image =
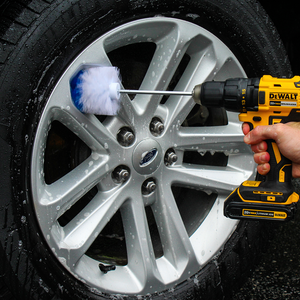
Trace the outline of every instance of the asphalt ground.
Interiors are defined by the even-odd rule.
[[[238,292],[234,296],[231,300],[255,300],[266,299],[270,300],[277,299],[281,300],[300,299],[300,202],[298,205],[298,211],[294,219],[286,223],[274,224],[276,228],[274,235],[270,239],[268,248],[263,252],[260,262],[254,269],[252,274]],[[300,193],[300,180],[294,181],[295,190]]]

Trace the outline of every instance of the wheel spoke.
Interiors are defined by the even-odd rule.
[[[232,59],[232,54],[228,51],[224,50],[220,51],[221,47],[218,47],[217,43],[213,44],[209,41],[199,44],[199,36],[195,36],[193,41],[190,44],[186,52],[186,53],[190,55],[191,60],[184,73],[177,85],[176,89],[184,91],[192,91],[195,86],[209,80],[224,80],[230,73],[234,78],[235,74],[239,74],[238,67]],[[170,112],[169,122],[165,126],[169,128],[176,126],[186,118],[192,108],[195,104],[193,99],[190,97],[173,97],[175,96],[169,98],[166,104]],[[232,67],[235,66],[235,71]]]
[[[206,191],[211,191],[219,193],[226,193],[228,194],[239,185],[250,177],[252,173],[251,171],[237,170],[233,168],[229,167],[222,167],[198,166],[194,166],[184,165],[181,167],[172,168],[171,175],[169,175],[170,180],[175,184],[191,188],[198,188],[202,189]]]
[[[243,142],[241,130],[239,125],[230,122],[227,126],[209,127],[202,128],[196,127],[179,127],[179,129],[174,131],[173,136],[174,145],[179,158],[177,166],[170,169],[169,179],[182,185],[195,188],[212,189],[220,193],[225,191],[229,193],[238,185],[243,181],[248,179],[252,175],[254,170],[254,166],[248,163],[252,155],[251,149]],[[202,156],[208,152],[212,156],[217,152],[228,156],[228,162],[226,167],[211,166],[205,165],[194,165],[182,164],[184,155],[184,151],[193,151],[197,152]]]
[[[124,227],[126,239],[128,256],[128,266],[143,286],[146,284],[155,285],[159,284],[155,281],[161,281],[160,275],[157,269],[156,262],[153,249],[143,202],[141,197],[136,197],[124,205],[122,208],[122,218],[127,221],[124,223]]]
[[[59,180],[50,185],[46,185],[41,181],[38,183],[40,194],[38,195],[39,199],[39,209],[41,214],[46,218],[45,222],[49,225],[53,224],[64,212],[75,203],[88,191],[100,181],[107,174],[106,161],[108,159],[99,160],[98,162],[88,158],[87,160]]]
[[[114,215],[119,208],[126,200],[122,195],[122,188],[110,192],[102,193],[99,192],[87,206],[72,220],[64,227],[59,230],[63,232],[60,236],[63,237],[59,242],[61,248],[70,249],[74,249],[69,256],[69,263],[71,266],[75,266],[79,260],[85,253],[105,226]]]
[[[179,273],[183,272],[187,269],[195,271],[199,268],[195,254],[184,225],[173,195],[171,191],[171,187],[159,189],[158,198],[153,206],[153,210],[160,213],[155,213],[155,218],[159,228],[160,236],[164,251],[164,256]]]
[[[168,86],[178,67],[183,57],[191,44],[196,37],[198,33],[186,30],[185,26],[176,25],[170,31],[166,31],[163,37],[161,35],[159,40],[156,41],[157,47],[154,56],[150,64],[140,89],[143,90],[165,90]],[[151,95],[147,96],[143,95],[137,95],[135,98],[135,102],[139,107],[141,111],[145,112],[149,115],[153,116],[161,100],[161,96]]]
[[[54,108],[52,120],[56,120],[60,122],[68,128],[78,136],[81,140],[87,144],[90,148],[99,152],[103,152],[103,150],[106,154],[108,150],[113,148],[114,152],[119,146],[115,136],[110,132],[108,130],[94,115],[85,115],[74,109],[72,115],[68,110],[62,109],[58,110]]]
[[[187,150],[187,149],[192,150],[199,151],[203,150],[208,151],[208,150],[223,151],[223,152],[232,150],[234,147],[238,147],[239,151],[236,153],[243,152],[249,152],[249,147],[245,146],[243,142],[243,135],[241,131],[240,125],[230,123],[229,125],[223,126],[219,126],[215,127],[213,126],[201,128],[202,127],[184,127],[176,126],[173,135],[173,141],[177,148]]]

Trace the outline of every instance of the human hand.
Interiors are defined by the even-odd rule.
[[[244,140],[245,143],[251,145],[251,148],[254,153],[254,161],[258,164],[257,171],[262,175],[266,175],[270,171],[270,167],[269,163],[270,157],[269,153],[267,151],[267,143],[264,141],[268,139],[273,139],[276,143],[280,151],[284,156],[292,161],[292,175],[295,179],[300,177],[300,122],[291,122],[286,124],[280,123],[272,125],[262,126],[258,126],[250,131],[250,127],[247,123],[243,123],[243,127],[242,128],[245,135]]]

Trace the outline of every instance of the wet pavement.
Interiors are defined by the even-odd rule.
[[[248,279],[239,291],[233,296],[232,300],[255,300],[266,299],[270,300],[276,299],[281,300],[300,299],[300,206],[298,203],[298,210],[295,219],[287,223],[283,223],[279,224],[274,236],[270,241],[269,246],[262,255],[261,261],[254,270],[252,275]],[[296,192],[300,193],[300,181],[295,181]]]

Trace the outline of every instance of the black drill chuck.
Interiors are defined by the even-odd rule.
[[[202,105],[209,107],[224,107],[226,110],[235,112],[258,111],[258,94],[260,78],[236,78],[234,79],[229,79],[222,82],[218,81],[204,82],[201,86],[200,94],[194,96],[198,96]]]

